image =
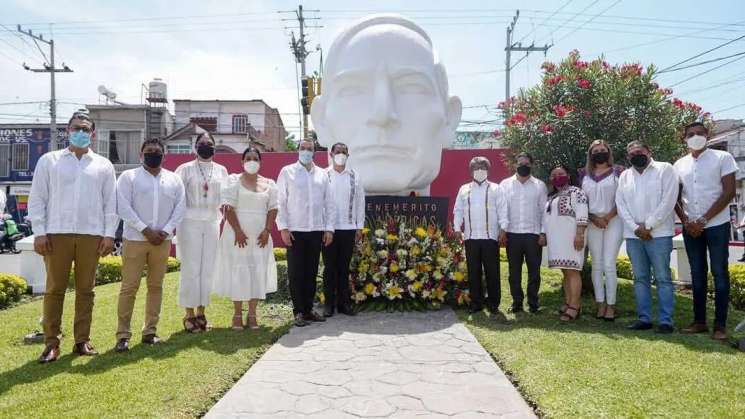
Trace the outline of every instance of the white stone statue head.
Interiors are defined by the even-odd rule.
[[[445,67],[440,63],[429,36],[415,23],[399,15],[372,15],[363,18],[342,31],[332,43],[325,63],[322,94],[314,99],[311,111],[312,121],[321,144],[328,147],[337,142],[343,142],[349,146],[349,163],[360,175],[367,194],[400,194],[412,191],[428,191],[429,186],[439,173],[442,149],[451,143],[461,116],[462,104],[459,98],[449,94]]]

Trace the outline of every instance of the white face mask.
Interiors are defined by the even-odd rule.
[[[258,171],[260,167],[260,163],[257,161],[245,161],[243,165],[244,171],[249,174],[256,174]]]
[[[333,156],[333,163],[339,166],[344,166],[346,163],[348,157],[347,155],[342,153],[339,153]]]
[[[313,161],[313,151],[307,150],[300,150],[298,154],[299,154],[299,160],[302,164],[307,165]]]
[[[478,169],[473,171],[473,178],[475,181],[480,183],[487,179],[488,175],[488,174],[487,170],[482,169]]]
[[[690,149],[695,151],[702,150],[706,145],[707,140],[706,137],[699,135],[694,135],[694,136],[687,138],[687,144]]]

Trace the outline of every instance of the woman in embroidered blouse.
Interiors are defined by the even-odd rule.
[[[278,207],[276,183],[272,180],[258,175],[261,159],[260,151],[251,145],[243,154],[243,173],[230,176],[223,192],[226,207],[226,219],[228,223],[224,227],[220,241],[220,255],[214,290],[217,294],[228,297],[234,302],[234,314],[232,325],[233,330],[241,330],[245,328],[258,329],[256,310],[258,301],[264,299],[267,293],[275,292],[277,288],[277,274],[272,241],[270,233],[276,218]],[[244,325],[242,318],[242,301],[248,301],[248,314]]]
[[[558,166],[550,171],[549,199],[544,214],[543,226],[548,252],[548,264],[550,268],[557,268],[562,270],[565,300],[560,319],[564,321],[574,320],[580,315],[581,279],[580,274],[583,268],[585,243],[585,230],[587,226],[588,209],[587,198],[585,194],[580,188],[571,185],[569,170],[563,166]]]
[[[611,149],[604,140],[595,140],[590,146],[588,150],[585,172],[581,182],[582,189],[588,197],[589,217],[590,222],[587,232],[588,246],[592,261],[592,278],[597,308],[596,318],[612,322],[616,316],[615,307],[617,282],[616,261],[623,238],[623,225],[617,214],[615,198],[621,167],[614,167]]]

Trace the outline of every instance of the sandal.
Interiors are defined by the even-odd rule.
[[[565,303],[561,305],[557,312],[560,315],[564,314],[564,313],[567,309],[569,307],[568,304]]]
[[[183,326],[185,331],[189,333],[197,333],[201,331],[201,330],[198,325],[195,317],[184,317],[183,322]]]
[[[571,306],[567,306],[567,308],[564,312],[560,317],[560,321],[567,322],[576,320],[580,317],[581,309],[576,307]],[[570,314],[570,310],[574,311],[574,315]]]
[[[247,323],[249,329],[255,330],[260,328],[259,327],[256,319],[256,315],[247,315],[246,323]]]
[[[233,316],[233,321],[231,329],[237,331],[239,331],[244,330],[244,326],[242,320],[242,316],[243,315],[239,314]]]
[[[604,303],[597,303],[597,309],[598,309],[597,313],[595,317],[597,319],[604,319],[607,311],[607,307],[609,307]]]
[[[610,322],[613,322],[618,317],[614,305],[608,305],[606,309],[606,312],[603,318],[603,320]],[[608,311],[612,311],[612,313],[609,317],[608,312]]]
[[[201,314],[196,316],[196,324],[199,328],[201,331],[206,332],[210,327],[208,324],[205,314]]]

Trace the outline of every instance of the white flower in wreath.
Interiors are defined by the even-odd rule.
[[[437,257],[437,264],[442,267],[446,266],[448,264],[448,260],[446,258],[442,257]]]
[[[375,272],[377,273],[373,274],[372,278],[374,282],[379,283],[382,281],[383,277],[383,275],[379,272]]]
[[[378,257],[381,259],[387,259],[388,257],[388,251],[384,249],[377,252]]]
[[[416,271],[414,269],[410,269],[406,271],[405,275],[407,279],[412,280],[412,281],[416,279],[417,275]]]
[[[426,289],[421,292],[422,298],[427,299],[429,298],[431,294],[430,290]]]
[[[367,298],[367,297],[364,292],[357,292],[352,297],[354,301],[358,303],[366,300]]]
[[[381,266],[379,270],[379,271],[381,275],[385,275],[388,271],[388,268],[385,266]]]
[[[433,273],[433,277],[437,280],[441,280],[444,276],[441,271],[438,270]]]
[[[399,249],[396,251],[396,255],[397,255],[399,259],[402,259],[408,255],[408,251],[404,249]]]
[[[385,230],[381,229],[376,229],[374,233],[376,237],[381,238],[383,238],[386,234]]]

